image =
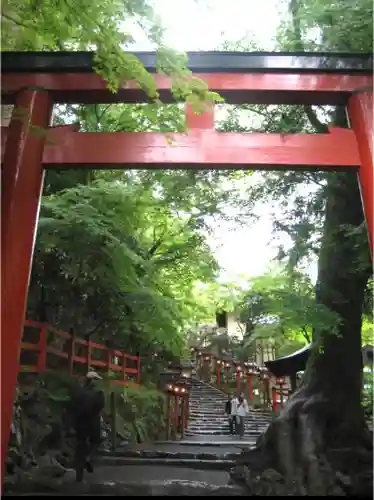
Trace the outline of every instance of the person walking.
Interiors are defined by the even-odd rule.
[[[233,422],[234,430],[234,434],[238,434],[239,427],[238,426],[238,415],[237,410],[239,402],[238,396],[236,395],[232,398],[231,403],[231,413]]]
[[[75,454],[76,482],[83,482],[84,469],[91,474],[94,471],[92,463],[92,455],[101,442],[101,413],[105,405],[105,398],[103,392],[97,389],[96,382],[103,379],[100,375],[93,371],[89,371],[83,379],[83,385],[77,385],[72,392],[69,404],[72,423],[76,435]]]
[[[242,393],[238,398],[238,402],[236,410],[237,414],[238,428],[238,433],[240,437],[240,439],[244,439],[245,425],[245,417],[248,415],[249,411],[248,404]]]
[[[227,415],[230,435],[234,435],[235,434],[234,429],[235,424],[234,419],[235,421],[235,417],[232,413],[233,407],[234,406],[233,399],[231,395],[232,394],[228,394],[228,400],[226,401],[225,408],[225,414]]]

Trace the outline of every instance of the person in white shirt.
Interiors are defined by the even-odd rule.
[[[238,423],[238,435],[239,433],[241,439],[243,439],[245,430],[245,417],[248,415],[249,411],[248,404],[246,400],[243,396],[243,394],[241,394],[238,399],[238,401],[236,407],[236,415],[237,415],[236,419]]]
[[[234,395],[231,401],[231,414],[233,421],[235,432],[235,434],[238,434],[238,428],[239,430],[238,423],[238,416],[237,409],[239,401],[238,396],[236,395]]]

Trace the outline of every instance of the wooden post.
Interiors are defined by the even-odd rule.
[[[87,371],[89,371],[91,366],[92,356],[92,347],[90,337],[91,336],[87,335],[86,334],[85,339],[87,343],[87,362],[86,360],[87,366]]]
[[[186,398],[186,426],[187,428],[188,421],[190,414],[190,395],[188,391]]]
[[[166,421],[166,440],[169,440],[170,436],[170,426],[171,408],[171,398],[170,393],[167,393],[167,402]]]
[[[111,447],[113,453],[116,449],[117,437],[116,414],[116,395],[114,391],[113,390],[110,394],[110,402],[111,424]]]
[[[44,89],[23,89],[17,95],[13,113],[8,130],[2,168],[1,203],[1,282],[2,302],[1,312],[2,334],[1,367],[2,378],[1,389],[1,460],[2,479],[4,474],[13,413],[13,406],[19,368],[19,356],[23,330],[28,289],[44,174],[42,166],[43,151],[52,112],[53,103],[49,95]]]
[[[220,388],[221,382],[221,365],[218,361],[218,360],[216,361],[217,365],[217,384]]]
[[[181,437],[184,438],[184,435],[186,423],[186,396],[185,396],[181,398]]]
[[[249,398],[251,400],[253,400],[253,382],[252,378],[253,376],[252,374],[248,374],[248,380]]]
[[[206,110],[199,114],[194,113],[191,105],[189,104],[186,105],[186,123],[187,129],[204,130],[214,130],[215,123],[214,122],[214,103],[208,103]]]
[[[264,380],[264,404],[265,402],[266,406],[269,406],[269,399],[270,401],[269,392],[269,380],[270,379],[266,378]]]
[[[139,385],[140,383],[140,370],[141,362],[140,357],[138,352],[137,365],[137,374],[136,381]]]
[[[111,365],[112,353],[112,349],[109,347],[107,347],[106,358],[106,366],[107,373],[109,376]]]
[[[174,405],[174,409],[172,433],[172,438],[175,439],[176,439],[177,435],[178,424],[178,420],[179,414],[178,415],[179,403],[179,399],[177,395],[174,395],[174,402],[173,400]]]
[[[74,372],[74,366],[75,346],[75,332],[73,328],[70,328],[69,331],[68,350],[68,372],[70,376],[73,376]]]
[[[41,373],[45,371],[47,367],[47,328],[48,327],[44,326],[40,328],[39,347],[39,352],[37,365],[37,369],[39,373]]]
[[[277,391],[275,387],[273,387],[272,390],[273,407],[273,411],[274,415],[276,415],[278,411],[277,393]]]
[[[280,404],[282,408],[283,406],[284,399],[283,396],[283,384],[280,384]]]
[[[125,383],[128,379],[126,370],[127,364],[127,359],[125,355],[125,352],[123,352],[122,365],[122,378]]]
[[[348,112],[350,125],[354,132],[356,137],[361,162],[358,174],[361,194],[369,239],[369,247],[373,258],[374,232],[374,149],[373,141],[374,131],[373,108],[373,88],[368,88],[354,92],[348,100]]]

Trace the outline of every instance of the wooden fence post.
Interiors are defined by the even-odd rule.
[[[106,356],[106,362],[107,366],[106,367],[108,376],[111,368],[112,356],[112,348],[110,345],[109,341],[106,341],[106,349],[107,347]]]
[[[87,343],[87,372],[90,370],[92,357],[92,347],[90,337],[89,335],[85,335],[85,339]]]
[[[126,382],[128,377],[127,376],[126,369],[127,365],[127,361],[126,357],[125,352],[123,352],[122,365],[122,378],[124,382]]]
[[[186,404],[187,400],[186,396],[185,396],[181,398],[181,437],[183,440],[185,431],[186,423]]]
[[[111,423],[111,447],[113,453],[116,449],[117,436],[116,419],[116,395],[114,391],[113,390],[110,394],[110,401]]]
[[[74,366],[75,346],[75,332],[73,328],[69,328],[69,334],[70,336],[68,342],[68,374],[72,376],[74,372]]]
[[[166,421],[166,440],[169,440],[170,434],[170,426],[171,408],[171,398],[170,393],[167,393],[167,402]]]
[[[47,367],[47,328],[48,327],[44,326],[40,328],[39,347],[39,352],[38,356],[37,369],[39,373],[41,373],[45,371]]]
[[[179,412],[179,397],[176,395],[174,395],[174,402],[173,400],[174,406],[174,414],[172,432],[172,439],[176,440],[178,430]]]
[[[137,359],[137,376],[136,381],[139,385],[140,383],[140,356],[138,352],[137,354],[138,358]]]

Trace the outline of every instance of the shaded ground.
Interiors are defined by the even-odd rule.
[[[209,470],[202,471],[189,468],[160,467],[143,465],[144,466],[130,466],[98,467],[92,475],[87,475],[84,484],[71,483],[62,485],[53,491],[50,486],[34,488],[26,487],[14,495],[38,496],[42,495],[61,496],[70,496],[74,495],[83,496],[101,495],[106,496],[243,496],[243,491],[240,487],[228,485],[229,477],[228,472]],[[9,492],[7,496],[14,496]]]
[[[97,468],[93,476],[87,475],[87,482],[91,483],[120,482],[126,481],[129,484],[134,484],[146,483],[150,481],[162,481],[179,480],[195,482],[203,482],[218,485],[227,485],[229,480],[229,473],[225,471],[204,470],[200,470],[188,468],[155,466],[133,466],[128,466],[111,467],[105,466]]]
[[[206,453],[220,456],[232,453],[240,453],[241,450],[251,448],[254,444],[243,441],[222,441],[218,439],[206,442],[197,440],[195,441],[189,440],[177,442],[168,442],[144,443],[133,446],[125,446],[117,449],[115,453],[116,455],[124,453],[129,450],[142,452],[146,451],[153,452],[177,453],[200,454]],[[218,438],[221,436],[215,436]]]
[[[232,442],[225,440],[221,443],[220,436],[216,436],[205,444],[201,444],[198,440],[186,443],[176,442],[145,443],[134,446],[125,446],[117,449],[115,453],[106,453],[100,458],[93,474],[86,474],[84,484],[75,484],[75,474],[71,471],[61,478],[51,478],[47,481],[29,482],[25,481],[22,485],[17,484],[17,491],[24,495],[36,495],[48,492],[52,495],[72,495],[141,496],[235,496],[243,494],[242,488],[235,486],[229,486],[229,470],[233,463],[233,458],[240,454],[243,448],[250,448],[245,442]]]

